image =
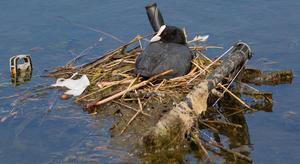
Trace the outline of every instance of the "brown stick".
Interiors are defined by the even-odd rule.
[[[83,69],[87,70],[93,68],[97,66],[105,61],[109,60],[110,59],[115,55],[119,53],[118,52],[122,51],[130,45],[136,42],[137,42],[140,37],[139,35],[137,36],[132,40],[130,42],[123,45],[113,50],[109,51],[99,58],[92,62],[88,64],[83,66]]]
[[[219,133],[219,131],[215,128],[206,123],[207,121],[199,119],[198,121],[200,121],[198,122],[209,128],[215,133]]]
[[[124,80],[113,82],[112,81],[111,85],[106,86],[96,91],[92,92],[88,94],[78,98],[74,101],[79,102],[81,101],[81,100],[85,98],[93,95],[102,91],[111,87],[119,84],[131,82],[133,80],[128,80],[124,79]]]
[[[242,128],[242,125],[238,124],[230,123],[231,122],[226,122],[214,120],[204,120],[202,121],[206,123],[217,124],[223,124],[227,126],[230,126],[238,128]]]
[[[238,101],[243,105],[249,109],[255,111],[257,110],[255,109],[254,109],[248,105],[238,97],[225,87],[221,84],[219,82],[218,86],[219,86],[223,89]]]
[[[136,113],[130,120],[127,124],[122,130],[120,133],[121,136],[125,131],[127,128],[133,121],[138,115],[139,113],[143,112],[143,107],[139,98],[138,97],[138,101],[140,109],[136,112]],[[136,89],[135,92],[136,93],[137,93]]]
[[[113,102],[125,107],[129,109],[131,109],[135,111],[136,112],[138,112],[138,110],[130,106],[117,101],[113,101]],[[141,113],[149,117],[150,117],[152,116],[142,111]]]
[[[121,97],[121,98],[125,98],[124,97],[129,90],[136,81],[138,80],[139,76],[139,75],[133,80],[132,81],[127,88]]]
[[[100,89],[104,88],[108,86],[110,86],[110,87],[115,85],[124,84],[130,83],[134,80],[130,79],[122,79],[124,80],[116,81],[110,81],[112,82],[105,81],[99,82],[96,84]]]
[[[202,138],[201,138],[202,140],[210,144],[223,150],[224,151],[225,151],[232,154],[237,157],[241,159],[246,160],[250,162],[252,162],[252,159],[247,156],[240,153],[226,148],[214,142],[208,141]]]
[[[121,136],[125,131],[127,128],[131,123],[138,115],[141,111],[140,109],[137,113],[136,111],[136,113],[130,120],[127,124],[122,130],[120,133]]]
[[[136,89],[137,89],[146,85],[150,82],[155,80],[156,79],[161,76],[163,76],[172,72],[172,70],[168,70],[166,71],[154,76],[147,80],[140,82],[142,83],[137,84],[126,90],[120,92],[116,94],[104,99],[97,102],[87,104],[86,107],[89,108],[101,105],[106,103],[117,98],[122,96],[124,93],[135,90]]]
[[[200,149],[201,149],[205,155],[208,160],[208,163],[213,163],[213,161],[209,156],[208,152],[207,151],[202,144],[199,138],[199,135],[195,133],[192,133],[192,139],[194,143],[195,143],[199,150]]]

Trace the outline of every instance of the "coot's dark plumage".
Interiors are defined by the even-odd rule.
[[[183,30],[177,27],[173,26],[166,26],[158,9],[156,8],[156,4],[154,4],[146,7],[150,22],[153,28],[157,34],[152,38],[150,43],[145,49],[138,57],[136,61],[136,73],[143,77],[147,78],[158,74],[171,69],[174,71],[170,74],[163,77],[165,78],[171,78],[179,76],[183,76],[189,72],[191,66],[192,54],[190,50],[186,44],[186,38]]]
[[[170,78],[180,76],[187,74],[190,69],[191,65],[192,56],[190,51],[188,47],[185,45],[174,43],[165,43],[161,41],[157,41],[157,42],[150,43],[149,45],[136,60],[136,72],[142,76],[143,77],[150,77],[158,74],[167,70],[171,69],[174,71],[170,74],[165,76],[165,78]]]

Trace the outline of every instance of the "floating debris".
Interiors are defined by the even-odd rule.
[[[209,35],[202,35],[204,36],[200,35],[196,35],[192,40],[187,43],[200,42],[207,42],[209,37]]]
[[[90,82],[86,75],[82,75],[79,79],[74,80],[71,78],[75,78],[74,77],[79,74],[76,71],[71,77],[67,79],[61,78],[57,79],[56,83],[51,85],[51,86],[56,87],[65,87],[69,89],[69,90],[65,92],[66,95],[70,95],[77,96],[81,95],[84,91],[90,84]]]
[[[4,123],[7,119],[15,117],[18,113],[19,112],[11,112],[6,116],[4,116],[0,117],[0,123]]]
[[[14,56],[10,58],[10,66],[11,82],[15,85],[19,85],[25,83],[25,82],[30,80],[32,76],[32,72],[33,68],[32,65],[32,61],[30,55],[24,54],[20,55]]]

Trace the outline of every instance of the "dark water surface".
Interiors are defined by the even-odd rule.
[[[80,158],[80,163],[86,163],[95,161],[115,162],[136,160],[124,149],[110,146],[109,128],[113,119],[105,116],[92,116],[84,112],[70,100],[62,102],[57,96],[61,91],[49,90],[40,90],[37,97],[30,96],[30,90],[39,89],[54,83],[54,79],[43,78],[38,76],[45,74],[54,67],[63,65],[75,56],[70,52],[79,53],[97,42],[94,49],[89,52],[85,61],[121,44],[98,32],[76,26],[68,21],[70,20],[88,26],[101,29],[118,37],[125,42],[132,38],[137,34],[149,34],[152,30],[149,24],[143,7],[150,2],[144,1],[90,0],[29,0],[25,1],[9,0],[0,0],[0,119],[7,118],[0,123],[0,163],[47,163],[70,162],[74,159]],[[291,85],[283,85],[272,87],[260,87],[259,89],[273,92],[274,105],[272,113],[259,112],[246,115],[252,148],[251,155],[255,163],[297,163],[300,159],[300,123],[299,102],[300,82],[298,76],[300,69],[300,18],[300,0],[284,0],[220,1],[197,0],[183,1],[166,0],[157,2],[167,23],[180,26],[186,28],[190,37],[197,32],[210,35],[209,44],[215,44],[228,47],[237,40],[242,40],[250,44],[255,54],[249,65],[266,70],[290,69],[294,71],[295,77]],[[11,56],[28,52],[32,57],[34,69],[32,81],[16,87],[10,84],[8,61]],[[222,51],[213,51],[209,53],[211,57],[218,55]],[[3,98],[18,93],[22,96],[11,98]],[[10,111],[16,112],[16,116],[9,116]],[[103,41],[97,41],[102,37]]]

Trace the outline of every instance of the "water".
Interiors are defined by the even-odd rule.
[[[16,102],[14,98],[0,99],[0,118],[5,117],[11,109],[17,112],[17,116],[11,116],[4,122],[0,124],[0,163],[56,163],[60,161],[72,162],[72,157],[81,156],[81,163],[89,163],[88,159],[102,160],[108,162],[119,162],[124,159],[131,161],[125,149],[112,147],[108,130],[113,119],[108,116],[92,116],[84,112],[70,100],[62,102],[57,96],[60,92],[49,90],[42,91],[40,96],[26,99],[26,93],[39,84],[41,88],[54,82],[54,79],[43,78],[38,76],[45,74],[54,67],[63,65],[75,56],[71,52],[78,53],[97,42],[97,45],[88,55],[83,62],[121,44],[100,33],[76,26],[66,20],[70,20],[88,26],[101,29],[116,36],[126,42],[138,34],[149,34],[152,30],[146,17],[144,7],[148,2],[139,1],[95,0],[84,1],[74,0],[61,1],[57,0],[48,1],[30,0],[25,1],[4,0],[0,2],[0,18],[1,22],[0,31],[0,97],[22,93],[25,100]],[[190,37],[197,32],[210,35],[209,43],[228,47],[237,40],[242,40],[250,44],[255,54],[249,65],[258,68],[267,70],[290,69],[294,71],[295,77],[291,85],[283,85],[272,87],[260,87],[261,90],[272,91],[275,102],[272,113],[259,112],[246,115],[252,148],[251,155],[255,163],[295,163],[300,160],[299,151],[300,117],[298,108],[300,104],[297,97],[300,90],[300,82],[298,76],[300,70],[299,59],[300,30],[299,26],[300,2],[296,0],[285,1],[281,0],[270,1],[266,0],[240,1],[210,1],[206,0],[176,1],[166,0],[157,2],[167,23],[180,26],[186,28]],[[33,59],[34,69],[32,81],[14,88],[10,83],[8,61],[11,55],[29,53]],[[221,51],[210,51],[210,57],[218,55]],[[88,153],[99,155],[92,158],[84,159]],[[102,42],[97,41],[102,37]],[[190,159],[189,155],[185,158]]]

